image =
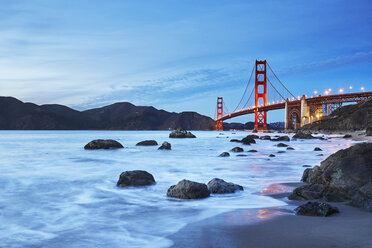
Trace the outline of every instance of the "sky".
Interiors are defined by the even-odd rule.
[[[22,101],[40,104],[59,103],[80,110],[102,106],[118,102],[130,102],[137,105],[151,106],[173,112],[194,111],[214,118],[216,110],[216,97],[223,96],[227,110],[232,111],[241,99],[256,59],[266,59],[279,78],[294,95],[312,95],[315,89],[320,93],[329,88],[336,92],[341,88],[347,90],[350,85],[355,91],[364,86],[366,91],[372,91],[372,2],[368,0],[322,0],[304,1],[282,0],[253,1],[217,0],[212,1],[174,0],[163,1],[85,0],[0,0],[0,96],[14,96]],[[268,112],[268,122],[284,121],[283,111]],[[253,116],[243,116],[230,121],[253,121]]]

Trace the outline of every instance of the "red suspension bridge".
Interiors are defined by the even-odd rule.
[[[255,65],[253,69],[249,80],[244,91],[243,95],[234,111],[230,112],[224,111],[224,106],[223,97],[217,97],[217,107],[216,130],[223,130],[223,121],[232,118],[248,114],[255,114],[255,124],[254,128],[257,130],[267,130],[267,112],[272,110],[285,109],[285,130],[291,130],[321,119],[340,107],[346,102],[362,102],[372,97],[372,92],[343,93],[331,95],[331,90],[326,91],[324,96],[320,95],[308,97],[304,95],[296,97],[288,89],[280,80],[274,72],[266,60],[260,61],[256,60]],[[251,79],[254,74],[254,80]]]

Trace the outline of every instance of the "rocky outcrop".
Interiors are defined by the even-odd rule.
[[[192,133],[182,129],[176,129],[178,130],[174,130],[169,134],[169,138],[196,138],[196,136],[192,134]]]
[[[159,146],[158,150],[171,150],[171,144],[166,141],[164,141],[160,147]]]
[[[139,142],[135,145],[138,146],[156,146],[159,144],[154,140],[146,140],[144,141]]]
[[[119,148],[123,148],[122,144],[114,140],[110,139],[98,139],[96,140],[90,141],[89,143],[84,146],[84,149],[90,150],[99,149],[110,149]]]
[[[117,184],[118,187],[138,186],[142,186],[151,185],[155,183],[155,180],[153,176],[149,173],[145,171],[141,170],[135,170],[133,171],[126,171],[121,173],[118,181]]]
[[[271,141],[290,141],[290,138],[287,136],[277,136],[273,138],[271,138]]]
[[[218,156],[221,157],[228,157],[231,155],[227,152],[223,152]]]
[[[210,196],[210,192],[208,189],[206,184],[191,181],[187,180],[184,179],[177,183],[177,185],[173,185],[168,189],[167,194],[168,197],[171,197],[183,199],[198,199],[205,198]]]
[[[372,181],[372,143],[359,143],[349,148],[336,152],[323,161],[322,161],[320,166],[316,166],[313,168],[307,168],[303,174],[302,180],[308,184],[295,189],[288,199],[308,200],[315,199],[320,199],[328,201],[348,201],[354,199],[355,205],[365,205],[360,202],[368,202],[370,184]]]
[[[220,194],[233,193],[238,190],[243,190],[243,187],[237,184],[231,183],[218,178],[215,178],[210,181],[209,181],[207,185],[208,189],[211,193],[218,194]]]
[[[317,137],[312,136],[311,132],[307,131],[305,131],[298,129],[300,130],[297,130],[295,135],[291,138],[298,139],[314,139]]]
[[[347,105],[337,109],[331,113],[328,117],[326,117],[321,120],[305,126],[301,128],[302,130],[321,131],[340,131],[363,130],[368,127],[372,127],[372,99],[370,99],[367,101],[352,105]]]
[[[366,136],[372,136],[372,127],[367,127],[366,130]]]
[[[298,215],[313,216],[317,216],[326,217],[339,212],[338,208],[332,206],[326,203],[312,202],[308,202],[305,204],[301,205],[294,210],[297,216]]]
[[[352,206],[361,207],[369,211],[372,211],[372,182],[370,182],[359,188],[359,189],[357,193],[353,196],[351,200],[351,204]]]

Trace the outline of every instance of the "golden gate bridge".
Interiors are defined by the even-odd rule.
[[[344,102],[354,102],[358,103],[367,100],[372,97],[372,92],[364,92],[364,87],[361,88],[362,92],[344,93],[342,89],[338,94],[331,95],[331,89],[325,91],[325,95],[316,95],[308,97],[304,95],[296,97],[281,81],[272,69],[266,60],[261,61],[256,60],[255,65],[252,70],[249,80],[244,91],[243,95],[233,112],[224,111],[223,97],[217,97],[217,114],[215,126],[216,130],[223,131],[223,121],[232,118],[248,114],[255,114],[255,122],[254,129],[259,130],[267,130],[267,112],[272,110],[285,109],[285,130],[292,130],[319,120],[333,112],[337,108],[341,107]],[[273,82],[278,82],[275,87]],[[252,90],[249,92],[250,85]],[[254,80],[251,79],[254,74]],[[315,90],[314,94],[318,93]]]

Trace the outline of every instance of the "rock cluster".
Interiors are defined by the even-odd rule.
[[[110,149],[119,148],[123,148],[122,144],[114,140],[110,139],[98,139],[90,141],[88,144],[87,143],[84,147],[84,149],[90,150],[99,149]]]
[[[312,136],[311,132],[309,131],[305,131],[298,129],[300,130],[297,130],[295,135],[292,137],[295,139],[316,139],[316,137]]]
[[[336,152],[323,161],[320,166],[305,169],[301,180],[308,183],[308,184],[295,189],[289,197],[289,199],[305,200],[320,199],[327,201],[351,201],[353,205],[363,207],[371,211],[372,201],[372,143],[359,143],[349,148]]]
[[[176,129],[178,130],[174,130],[169,134],[169,138],[196,138],[196,136],[192,134],[192,133],[182,129]]]

